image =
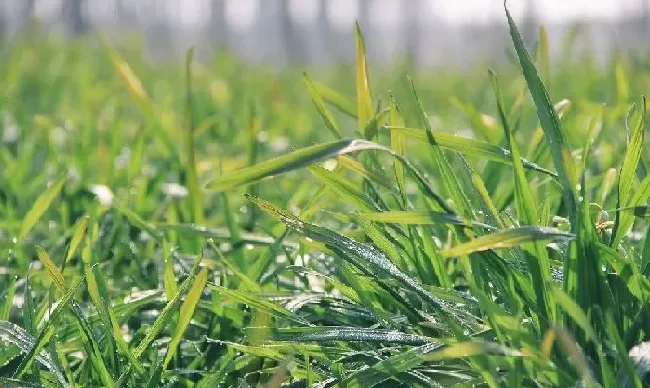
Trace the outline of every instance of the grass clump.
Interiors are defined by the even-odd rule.
[[[566,58],[550,72],[546,32],[533,56],[527,51],[513,20],[507,15],[516,63],[501,72],[452,73],[416,80],[371,82],[361,30],[356,26],[356,71],[335,77],[330,88],[305,73],[270,77],[268,71],[247,69],[227,57],[213,67],[193,63],[191,50],[182,69],[155,70],[134,58],[128,61],[106,45],[96,48],[83,41],[65,47],[49,41],[19,44],[1,62],[3,146],[0,150],[0,386],[169,386],[192,387],[233,386],[337,386],[642,387],[647,376],[635,366],[641,348],[627,352],[650,336],[648,320],[650,243],[647,225],[650,180],[644,160],[645,98],[630,108],[631,86],[643,90],[649,79],[642,63],[616,61],[602,69]],[[452,129],[462,125],[473,130],[458,137]]]

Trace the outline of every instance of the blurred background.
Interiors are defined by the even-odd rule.
[[[350,44],[355,20],[359,21],[366,37],[369,60],[375,63],[390,66],[394,61],[406,58],[419,67],[429,68],[441,65],[469,66],[477,60],[497,61],[504,56],[510,43],[508,38],[502,0],[76,0],[0,0],[0,31],[9,42],[19,30],[35,21],[44,33],[72,36],[98,32],[113,40],[129,35],[141,37],[148,55],[155,59],[174,59],[183,54],[189,44],[196,44],[201,56],[210,56],[217,50],[227,48],[247,62],[277,65],[296,64],[318,66],[353,62],[354,46]],[[552,43],[571,36],[591,46],[601,58],[607,58],[613,50],[632,50],[645,52],[650,29],[649,0],[509,0],[508,6],[529,42],[534,41],[539,25],[546,25]],[[552,44],[556,50],[551,55],[560,55],[559,44]]]

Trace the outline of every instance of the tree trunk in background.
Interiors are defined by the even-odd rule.
[[[84,0],[66,0],[63,6],[63,18],[67,24],[68,28],[72,35],[79,35],[84,33],[87,31],[88,27],[84,19],[83,6]]]
[[[358,0],[359,10],[357,20],[361,26],[363,33],[364,31],[364,36],[370,35],[370,32],[365,32],[365,30],[369,30],[369,23],[370,19],[369,16],[370,0]]]
[[[286,57],[289,63],[301,63],[305,58],[305,53],[303,47],[303,43],[298,30],[299,26],[295,25],[291,17],[290,8],[290,0],[281,0],[280,11],[281,33]]]
[[[35,0],[24,0],[23,8],[22,11],[21,20],[23,23],[27,22],[33,18],[34,17],[35,5]]]
[[[534,0],[527,0],[525,4],[524,15],[524,24],[522,29],[524,41],[531,47],[538,39],[538,24],[539,26],[537,15],[536,8]]]
[[[329,21],[327,17],[326,2],[328,0],[318,0],[318,11],[317,13],[318,17],[316,21],[316,30],[315,39],[318,39],[320,43],[316,48],[316,50],[311,50],[311,56],[316,63],[324,63],[329,64],[336,61],[335,52],[329,49],[333,37]]]
[[[128,18],[127,12],[124,5],[124,0],[115,0],[115,4],[116,16],[117,20],[121,23],[127,18]]]
[[[643,0],[642,5],[642,21],[643,27],[642,32],[643,36],[647,36],[648,33],[650,29],[650,4],[649,6],[650,1],[648,0]]]
[[[6,0],[1,0],[0,3],[0,38],[4,38],[7,27],[7,25],[8,21]]]
[[[215,40],[218,49],[223,50],[228,49],[229,45],[228,28],[225,17],[225,4],[226,0],[212,0],[210,11],[210,25],[209,32],[212,36],[210,37]]]
[[[419,58],[418,57],[420,38],[420,32],[419,13],[422,7],[421,0],[412,0],[413,4],[409,7],[406,7],[406,22],[404,39],[405,39],[404,44],[406,48],[404,54],[409,65],[414,67],[418,62]]]

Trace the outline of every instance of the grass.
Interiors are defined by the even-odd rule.
[[[191,48],[183,65],[151,66],[133,50],[120,50],[86,39],[65,43],[28,34],[3,51],[0,72],[3,145],[0,154],[0,383],[7,387],[56,386],[159,386],[470,387],[594,387],[645,386],[627,351],[650,337],[650,235],[647,222],[650,187],[644,144],[646,101],[642,94],[650,84],[647,58],[619,55],[600,66],[588,50],[550,62],[548,37],[542,28],[538,46],[527,50],[513,20],[507,15],[514,50],[496,71],[443,69],[430,75],[403,76],[406,65],[388,74],[375,74],[366,62],[362,31],[355,28],[356,67],[335,70],[327,77],[290,68],[281,73],[244,66],[225,54],[215,62],[195,63]],[[574,52],[569,38],[562,52]]]

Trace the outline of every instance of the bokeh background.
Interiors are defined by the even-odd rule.
[[[9,41],[31,21],[36,21],[43,33],[70,36],[99,32],[112,40],[127,36],[140,36],[149,57],[159,60],[176,58],[183,55],[188,45],[196,44],[200,56],[207,57],[226,47],[246,61],[281,66],[297,63],[316,67],[353,62],[353,45],[344,43],[350,42],[355,20],[359,21],[366,36],[370,61],[387,66],[406,58],[421,69],[444,65],[467,66],[479,60],[499,61],[509,46],[502,0],[130,0],[0,0],[0,30]],[[589,45],[600,58],[607,58],[613,50],[646,51],[650,27],[649,0],[509,0],[508,6],[520,25],[527,40],[534,41],[539,24],[546,26],[552,43],[571,36],[582,41],[576,47]],[[556,43],[552,56],[563,55]]]

